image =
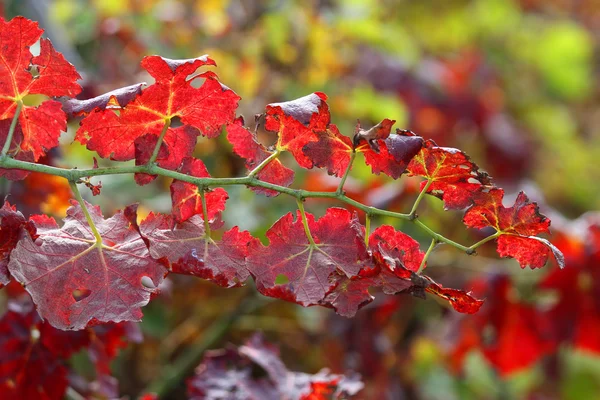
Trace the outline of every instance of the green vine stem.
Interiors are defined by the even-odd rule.
[[[1,158],[5,158],[8,153],[14,134],[19,117],[24,104],[22,100],[18,100],[16,110],[10,125],[8,134],[0,155]]]
[[[84,200],[83,199],[80,192],[77,187],[77,184],[73,181],[69,181],[70,187],[76,199],[80,205],[92,232],[96,240],[96,246],[102,246],[102,238],[95,225],[88,210]]]
[[[371,231],[371,215],[368,213],[367,212],[365,219],[365,245],[368,246],[369,244],[369,238]]]
[[[316,244],[311,234],[306,215],[302,199],[297,199],[297,204],[301,214],[302,221],[307,239],[312,246],[316,246]]]
[[[206,238],[210,238],[211,236],[211,231],[209,222],[208,217],[208,212],[206,198],[206,192],[204,188],[200,186],[199,191],[200,189],[200,195],[202,206],[204,224],[205,230],[205,234]]]
[[[469,247],[470,250],[474,250],[480,246],[490,241],[495,239],[501,235],[502,235],[502,232],[501,231],[497,231],[495,234],[488,236],[485,238],[474,244]]]
[[[410,218],[413,219],[417,218],[417,216],[416,211],[424,196],[427,192],[427,191],[433,182],[432,180],[428,180],[424,187],[423,188],[420,192],[414,203],[412,208],[409,214]]]
[[[199,178],[175,171],[162,168],[155,165],[128,166],[110,167],[93,169],[67,169],[18,160],[6,157],[0,159],[0,168],[11,168],[43,173],[61,177],[73,182],[86,177],[121,174],[144,173],[172,178],[206,188],[219,186],[242,185],[253,187],[260,187],[273,190],[300,200],[311,198],[323,198],[336,200],[354,207],[371,216],[382,216],[411,221],[439,242],[448,244],[468,254],[475,254],[475,248],[468,247],[457,243],[437,233],[418,219],[411,218],[410,214],[406,214],[379,209],[375,207],[368,206],[337,192],[323,192],[294,189],[258,180],[250,176],[231,178]]]
[[[432,239],[431,243],[424,256],[418,269],[417,274],[421,274],[421,273],[425,267],[427,261],[430,255],[438,243],[438,242],[435,238],[433,239]]]
[[[171,119],[166,117],[165,122],[158,139],[157,143],[149,160],[147,164],[150,165],[154,164],[157,158],[162,144],[165,136],[169,128],[171,123]]]
[[[341,195],[344,193],[343,189],[344,185],[352,167],[352,165],[356,156],[356,151],[353,149],[349,163],[347,168],[343,175],[338,187],[336,191],[336,194]]]
[[[263,169],[273,160],[277,158],[280,154],[282,152],[278,149],[268,157],[264,160],[248,174],[248,178],[253,178]]]

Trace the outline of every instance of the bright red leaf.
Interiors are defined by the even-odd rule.
[[[356,275],[368,256],[364,242],[363,231],[357,219],[348,210],[337,208],[329,208],[324,216],[316,221],[312,214],[307,214],[307,224],[316,245],[312,245],[306,235],[299,210],[295,221],[292,213],[288,213],[278,220],[266,233],[269,243],[266,247],[261,244],[251,247],[250,254],[247,260],[247,266],[256,281],[257,289],[265,295],[273,297],[283,297],[287,300],[292,300],[304,306],[318,304],[333,285],[329,278],[336,270],[349,277]]]
[[[462,209],[472,204],[473,200],[473,195],[491,184],[491,179],[486,173],[479,171],[479,167],[471,161],[465,153],[457,149],[436,146],[432,141],[427,141],[424,146],[407,167],[410,176],[422,176],[428,180],[421,183],[421,191],[428,181],[432,182],[426,192],[443,200],[445,209]]]
[[[98,206],[88,206],[91,217],[103,239],[102,244],[98,246],[80,206],[74,202],[72,207],[68,209],[64,224],[61,229],[52,218],[37,218],[33,220],[36,226],[38,238],[34,241],[29,234],[24,234],[13,251],[8,268],[13,277],[23,284],[32,297],[41,316],[59,329],[83,329],[91,323],[102,322],[139,321],[142,315],[140,308],[147,303],[166,273],[164,267],[150,257],[147,247],[135,227],[131,225],[126,216],[121,211],[105,221]],[[150,278],[155,287],[150,289],[141,282],[144,277]]]
[[[143,59],[141,64],[155,79],[155,83],[145,89],[134,100],[122,105],[118,116],[111,108],[95,110],[83,119],[75,138],[102,157],[122,161],[135,158],[135,142],[139,137],[148,134],[158,137],[167,122],[180,122],[184,126],[168,128],[165,138],[168,155],[159,160],[158,165],[172,170],[180,164],[176,161],[192,155],[196,137],[201,134],[210,138],[218,136],[222,127],[233,120],[239,96],[219,82],[215,74],[210,71],[188,79],[200,66],[215,65],[214,61],[205,56],[187,60],[172,60],[156,56],[148,56]],[[192,87],[192,82],[197,79],[206,79],[199,88]],[[181,135],[188,135],[194,131],[193,141],[187,136],[182,142]]]
[[[318,139],[316,132],[325,132],[330,121],[329,109],[326,102],[327,96],[321,92],[316,92],[298,99],[281,103],[274,103],[267,105],[266,112],[265,129],[274,132],[278,132],[278,140],[276,146],[279,150],[285,150],[291,152],[300,166],[309,169],[313,167],[313,161],[303,151],[304,146],[311,142],[316,142]]]
[[[246,231],[241,231],[236,227],[224,233],[221,240],[214,240],[206,235],[204,222],[201,216],[196,215],[182,223],[176,224],[171,216],[158,214],[150,214],[140,225],[141,234],[149,241],[149,247],[151,256],[157,259],[164,258],[169,262],[171,272],[182,274],[197,276],[211,281],[225,287],[242,286],[249,276],[245,263],[249,250],[250,243],[259,242]],[[220,228],[221,222],[211,224],[212,229]]]
[[[0,53],[0,121],[13,119],[18,103],[29,94],[40,94],[53,97],[60,96],[74,97],[82,89],[76,82],[80,77],[73,66],[65,60],[63,56],[55,51],[49,40],[40,38],[43,32],[37,23],[22,17],[16,17],[7,22],[0,18],[0,39],[2,43]],[[18,145],[18,151],[31,152],[33,160],[38,160],[47,150],[57,146],[60,133],[66,130],[66,117],[59,102],[49,99],[36,107],[24,106],[18,118],[18,122],[22,135],[19,142],[12,142]],[[29,48],[40,39],[40,55],[34,57]],[[17,146],[11,143],[11,150],[17,151]],[[0,145],[4,146],[6,136]]]
[[[552,353],[555,349],[555,343],[551,330],[550,320],[546,314],[537,308],[519,301],[515,290],[508,277],[495,277],[493,281],[489,283],[485,294],[488,299],[487,303],[476,316],[462,320],[453,356],[455,366],[459,367],[468,351],[474,348],[480,348],[487,359],[495,368],[502,377],[529,367],[546,354]]]
[[[257,140],[256,135],[251,132],[245,127],[243,118],[239,117],[232,123],[227,126],[227,138],[233,145],[233,150],[236,154],[245,159],[246,169],[251,170],[255,168],[263,161],[274,153],[268,150]],[[255,177],[262,181],[287,187],[293,182],[294,176],[294,171],[284,166],[279,159],[272,159]],[[258,187],[252,187],[251,189],[257,192],[270,196],[275,196],[280,193],[270,189]]]
[[[478,192],[474,198],[474,205],[466,211],[463,220],[468,227],[478,228],[493,227],[499,234],[497,251],[501,256],[514,258],[520,263],[521,267],[542,268],[546,263],[551,252],[554,256],[560,267],[564,267],[564,259],[560,251],[547,240],[534,236],[540,233],[549,233],[550,220],[539,212],[539,208],[536,203],[531,203],[523,192],[519,193],[513,207],[504,207],[502,203],[504,191],[498,188],[493,188],[488,191]]]
[[[385,119],[378,124],[368,130],[363,130],[358,122],[354,139],[354,144],[356,151],[364,153],[366,164],[370,165],[374,174],[379,174],[382,172],[395,179],[399,178],[406,170],[407,167],[414,156],[419,153],[423,145],[423,139],[409,131],[405,131],[397,130],[396,134],[390,134],[391,128],[395,122],[394,120]]]
[[[203,209],[201,192],[196,185],[182,181],[174,180],[170,186],[172,203],[172,213],[177,222],[183,222],[195,215],[204,215]],[[207,210],[207,219],[211,221],[218,217],[225,208],[225,204],[228,197],[227,192],[222,188],[216,188],[204,192]],[[190,158],[186,158],[181,167],[180,172],[189,175],[196,177],[211,177],[205,165],[200,159]]]
[[[590,334],[600,328],[600,263],[600,223],[587,215],[572,222],[572,227],[576,229],[567,233],[561,233],[554,241],[559,249],[565,254],[566,263],[568,267],[562,270],[554,269],[539,285],[540,289],[551,290],[553,294],[558,294],[560,300],[553,305],[549,312],[554,330],[561,341],[569,343],[579,349],[596,354],[600,354],[600,335]],[[582,237],[576,237],[572,232],[578,232]]]

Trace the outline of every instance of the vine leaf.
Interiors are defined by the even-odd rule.
[[[332,374],[325,369],[315,374],[311,374],[289,371],[281,360],[278,349],[265,341],[261,334],[256,334],[242,346],[238,348],[231,348],[208,352],[196,370],[196,374],[188,382],[188,394],[191,399],[215,400],[224,398],[257,399],[280,399],[323,400],[333,398],[353,398],[364,386],[359,377],[355,375],[348,376]],[[258,373],[259,369],[265,372],[262,374]]]
[[[258,290],[264,295],[296,302],[304,306],[318,304],[333,285],[328,278],[335,270],[350,277],[357,274],[368,256],[364,242],[363,230],[356,217],[347,210],[339,208],[329,208],[323,217],[317,220],[310,214],[306,214],[308,227],[316,245],[311,245],[306,235],[299,210],[295,222],[292,213],[288,213],[278,220],[266,233],[269,243],[266,247],[261,244],[251,246],[247,262],[248,269],[255,279]]]
[[[175,218],[176,222],[183,222],[195,215],[204,216],[200,189],[196,185],[182,181],[174,180],[170,187],[172,203],[172,213]],[[227,192],[222,188],[216,188],[205,192],[207,211],[207,219],[211,221],[217,218],[225,208],[225,204],[228,197]],[[179,172],[197,177],[211,177],[203,162],[199,159],[187,157],[184,161]]]
[[[88,205],[91,217],[103,240],[102,245],[97,244],[80,205],[73,201],[61,229],[53,218],[39,217],[32,219],[36,226],[38,238],[34,240],[29,234],[23,234],[12,253],[8,268],[12,276],[23,285],[30,294],[41,316],[59,329],[79,330],[91,324],[106,322],[139,321],[142,315],[140,308],[146,305],[167,272],[164,267],[150,257],[148,250],[142,238],[122,211],[105,221],[98,206]],[[144,277],[150,278],[155,287],[149,288],[141,282]]]
[[[43,30],[39,28],[38,23],[22,17],[16,17],[7,22],[0,17],[0,39],[2,43],[0,52],[0,120],[11,120],[15,114],[18,103],[31,94],[40,94],[51,97],[62,96],[74,97],[82,89],[76,82],[80,77],[73,65],[67,62],[61,54],[56,52],[48,39],[40,39]],[[20,141],[11,143],[10,147],[11,153],[30,152],[35,162],[50,149],[57,146],[60,133],[66,130],[66,117],[59,102],[54,100],[46,100],[38,106],[23,106],[18,118],[21,134]],[[29,48],[40,40],[40,54],[34,57]],[[0,146],[4,146],[5,138]]]
[[[488,282],[483,282],[481,293],[489,299],[485,307],[475,317],[461,320],[457,334],[452,357],[452,362],[456,368],[461,366],[468,351],[473,348],[478,348],[492,365],[497,369],[500,376],[506,376],[510,374],[529,367],[545,355],[556,352],[556,340],[552,333],[552,320],[549,314],[536,307],[519,300],[512,282],[505,276],[499,276]]]
[[[151,213],[140,225],[141,234],[148,240],[151,257],[158,259],[163,258],[167,260],[171,272],[181,274],[197,276],[211,281],[223,287],[229,287],[242,286],[249,276],[245,263],[251,242],[255,244],[259,241],[254,238],[246,231],[240,231],[237,226],[224,233],[221,240],[213,240],[206,233],[203,218],[198,215],[194,215],[186,221],[175,225],[175,222],[171,216]],[[219,229],[223,222],[217,221],[211,225],[211,229]]]
[[[318,139],[316,142],[310,142],[304,145],[302,150],[305,155],[312,160],[314,166],[327,169],[328,174],[341,177],[348,167],[353,149],[352,141],[347,137],[340,133],[336,125],[332,124],[328,124],[327,129],[323,131],[316,132]]]
[[[273,103],[266,106],[265,129],[274,132],[278,132],[278,140],[276,145],[277,149],[289,151],[294,157],[301,167],[309,169],[313,167],[313,162],[303,151],[304,146],[311,142],[319,141],[316,132],[325,131],[330,121],[329,110],[326,101],[327,97],[324,93],[316,92],[309,95],[291,101],[279,103]]]
[[[245,159],[245,165],[248,170],[255,168],[263,161],[274,153],[269,151],[257,140],[256,135],[251,132],[245,127],[243,118],[239,117],[232,123],[227,126],[227,137],[229,141],[233,146],[233,150],[236,154]],[[294,176],[294,171],[284,166],[279,159],[273,159],[264,167],[260,170],[256,176],[258,180],[287,187],[293,182]],[[251,187],[255,192],[263,194],[267,196],[276,196],[280,193],[270,189],[259,187]]]
[[[550,220],[539,212],[538,204],[530,202],[527,196],[521,191],[512,207],[504,207],[502,202],[504,195],[504,190],[499,188],[493,188],[488,191],[480,192],[474,196],[474,205],[466,211],[463,220],[466,226],[479,229],[492,226],[500,235],[497,240],[497,252],[502,257],[515,258],[523,268],[528,266],[533,269],[543,267],[552,253],[562,269],[564,266],[564,257],[560,251],[547,240],[534,236],[540,233],[549,233]]]
[[[105,324],[79,331],[65,331],[57,329],[41,319],[30,301],[22,301],[9,300],[8,309],[0,321],[0,388],[5,398],[16,399],[42,398],[47,399],[63,399],[74,370],[70,371],[68,360],[71,356],[81,350],[86,348],[96,371],[97,377],[110,377],[110,363],[115,357],[120,349],[128,343],[125,339],[129,327],[125,324]]]
[[[480,171],[478,166],[463,152],[454,148],[438,147],[431,141],[426,141],[425,145],[409,164],[407,168],[410,176],[422,176],[431,182],[426,192],[443,200],[445,209],[464,209],[473,203],[474,194],[491,184],[491,178],[484,172]],[[427,183],[425,180],[421,185],[421,191]]]
[[[422,138],[409,131],[397,130],[395,134],[390,133],[395,120],[385,119],[373,127],[367,130],[361,128],[360,122],[357,123],[353,142],[356,152],[360,152],[364,153],[366,165],[370,165],[374,174],[379,174],[382,172],[395,179],[399,178],[406,170],[407,167],[414,156],[419,153],[424,143]]]
[[[165,136],[168,155],[158,160],[158,164],[165,168],[174,169],[180,165],[177,161],[192,155],[196,137],[201,134],[210,138],[218,136],[222,127],[233,120],[240,97],[231,90],[220,83],[214,73],[207,72],[187,78],[202,66],[215,66],[214,61],[207,56],[186,60],[172,60],[157,56],[146,56],[141,63],[142,67],[155,78],[155,83],[146,88],[132,101],[125,95],[126,104],[120,104],[117,108],[117,101],[111,102],[113,106],[102,109],[103,100],[91,101],[100,105],[83,119],[75,137],[89,149],[96,151],[102,157],[122,161],[135,158],[135,140],[146,134],[158,137],[166,123],[180,122],[182,126],[169,128]],[[191,83],[198,79],[205,79],[204,83],[198,88],[193,87]],[[116,100],[118,96],[114,95],[108,98]],[[114,112],[115,108],[119,111],[119,116]],[[181,135],[186,136],[184,140],[180,140]],[[193,132],[193,141],[189,136]]]
[[[484,302],[475,298],[470,293],[455,289],[445,288],[426,275],[420,275],[416,274],[425,254],[420,251],[418,242],[402,232],[397,231],[391,226],[383,225],[376,229],[369,238],[369,246],[372,257],[372,263],[366,265],[357,275],[348,277],[338,273],[329,276],[333,286],[322,301],[321,305],[334,308],[338,314],[347,317],[353,317],[359,309],[370,303],[375,298],[368,290],[376,288],[389,295],[407,293],[420,298],[425,298],[425,293],[429,293],[447,300],[456,311],[471,314],[477,312]]]
[[[32,223],[27,221],[21,212],[17,211],[15,206],[11,206],[8,202],[6,202],[0,209],[0,284],[5,285],[9,283],[10,279],[10,275],[8,271],[8,266],[11,252],[16,246],[22,233],[26,231],[32,235],[35,235],[35,228]]]

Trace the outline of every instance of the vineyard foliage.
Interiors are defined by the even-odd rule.
[[[565,255],[542,234],[549,235],[550,221],[522,191],[511,206],[506,205],[504,190],[463,151],[437,145],[435,141],[406,129],[394,129],[393,114],[369,128],[358,122],[351,137],[333,124],[327,95],[318,91],[290,101],[267,104],[249,127],[237,111],[243,99],[235,92],[235,82],[222,83],[215,72],[216,62],[208,55],[179,61],[154,55],[142,58],[141,66],[155,82],[134,84],[91,98],[78,98],[80,74],[52,45],[36,22],[20,17],[0,21],[0,177],[26,182],[41,173],[68,183],[71,202],[62,221],[42,213],[25,217],[20,203],[9,198],[0,210],[0,280],[9,299],[9,309],[0,322],[1,373],[0,389],[14,398],[60,398],[74,386],[65,360],[85,348],[94,364],[95,380],[79,390],[92,396],[112,396],[118,394],[109,364],[126,342],[140,339],[133,322],[142,320],[144,307],[162,293],[172,274],[198,277],[228,289],[252,284],[261,295],[306,306],[323,306],[345,317],[353,317],[376,298],[402,294],[423,298],[433,296],[459,313],[470,314],[458,329],[465,346],[457,347],[456,363],[468,349],[478,345],[475,333],[488,315],[518,315],[523,324],[510,320],[497,322],[500,331],[518,323],[528,350],[507,361],[504,348],[488,348],[484,352],[503,374],[526,365],[555,348],[556,340],[538,340],[536,332],[551,322],[524,305],[499,302],[509,295],[506,279],[472,292],[469,288],[450,288],[443,280],[429,276],[428,259],[442,244],[477,260],[477,248],[495,241],[498,256],[513,259],[523,269],[538,269],[549,263],[565,268]],[[190,398],[216,398],[218,391],[242,392],[246,399],[267,392],[267,398],[325,399],[353,397],[363,386],[355,375],[342,376],[323,371],[313,375],[291,372],[283,365],[274,348],[257,335],[241,348],[208,355],[187,385]],[[138,204],[121,204],[121,211],[106,216],[81,189],[87,188],[93,196],[112,196],[108,189],[92,178],[125,174],[133,175],[132,185],[154,185],[157,178],[170,179],[171,212],[138,212]],[[400,212],[373,205],[346,189],[354,168],[362,163],[375,175],[382,174],[396,181],[410,176],[422,179],[409,209]],[[268,202],[282,196],[297,209],[281,216],[261,236],[224,217],[232,189],[243,185]],[[436,197],[439,206],[451,213],[461,213],[465,228],[481,230],[481,239],[466,246],[430,228],[422,210],[426,196]],[[248,171],[244,176],[213,177],[204,161],[194,155],[198,144],[226,140]],[[89,150],[89,157],[116,162],[87,169],[53,165],[52,153],[61,147],[61,136],[73,120],[80,123],[73,139]],[[300,171],[316,169],[338,180],[331,190],[300,188],[295,180]],[[424,252],[418,240],[398,228],[397,222],[412,224],[429,243]],[[320,215],[306,211],[316,198],[334,203]],[[541,286],[569,292],[568,284],[550,275]],[[557,307],[551,313],[567,318],[571,308]],[[578,333],[575,340],[584,346],[595,347]],[[499,310],[478,312],[486,301]],[[257,379],[256,367],[267,373]],[[40,54],[31,53],[37,42]]]

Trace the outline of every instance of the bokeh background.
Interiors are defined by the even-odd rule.
[[[441,246],[430,258],[427,273],[446,286],[468,288],[488,300],[478,315],[465,317],[430,298],[424,301],[407,296],[381,297],[348,320],[329,311],[258,298],[253,287],[226,290],[190,277],[171,277],[163,292],[146,307],[141,329],[145,341],[128,345],[112,366],[122,395],[134,396],[160,387],[166,398],[181,398],[185,390],[184,381],[206,347],[217,348],[229,343],[240,344],[258,330],[278,346],[289,368],[313,373],[326,366],[335,372],[358,371],[366,384],[361,399],[600,399],[600,218],[591,211],[600,209],[600,92],[599,80],[600,4],[597,0],[434,0],[410,1],[375,0],[269,1],[237,0],[4,0],[3,11],[7,19],[19,14],[38,21],[55,46],[84,75],[82,99],[137,82],[152,82],[138,64],[144,55],[157,54],[170,58],[192,58],[208,52],[217,62],[219,79],[242,96],[239,112],[249,121],[270,102],[290,100],[318,90],[327,93],[333,120],[344,134],[351,136],[358,118],[367,127],[387,117],[440,145],[463,149],[507,191],[509,203],[523,189],[553,221],[551,240],[565,252],[568,267],[560,272],[553,263],[538,271],[521,270],[515,260],[499,260],[490,242],[473,258]],[[358,161],[346,186],[350,196],[381,208],[407,212],[418,191],[418,180],[404,177],[397,181],[374,175]],[[91,200],[107,213],[139,201],[141,213],[170,210],[168,179],[137,188],[131,176],[102,177],[103,193]],[[71,194],[60,178],[32,174],[24,183],[0,181],[0,185],[25,214],[44,212],[63,217]],[[287,198],[268,199],[243,188],[231,188],[224,220],[260,235],[284,213],[297,207]],[[217,140],[200,140],[196,150],[213,176],[237,176],[246,172],[223,135]],[[430,197],[419,212],[431,227],[461,243],[473,243],[482,237],[461,225],[461,213],[444,211],[440,201]],[[48,161],[60,166],[92,167],[92,154],[73,141],[75,122]],[[339,182],[322,171],[299,171],[294,186],[317,190],[333,190]],[[411,225],[381,218],[376,222],[392,224],[426,244],[428,239]],[[330,203],[314,201],[305,206],[319,216]],[[85,374],[84,356],[70,361]]]

